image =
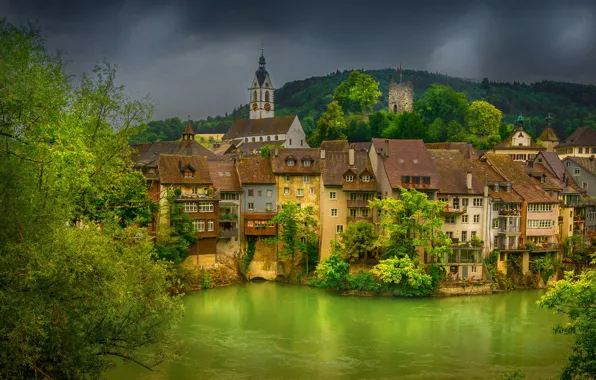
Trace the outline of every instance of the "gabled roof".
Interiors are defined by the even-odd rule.
[[[596,159],[592,159],[588,157],[577,157],[569,156],[564,159],[564,161],[570,160],[574,162],[593,175],[596,176]]]
[[[320,149],[323,150],[330,152],[333,151],[347,151],[350,147],[350,145],[347,140],[332,140],[330,141],[323,141],[321,144]]]
[[[275,178],[271,169],[271,161],[269,158],[255,157],[246,157],[240,158],[236,161],[236,167],[241,186],[252,184],[275,184]]]
[[[425,145],[427,149],[440,150],[456,150],[466,159],[474,159],[479,157],[477,152],[471,144],[467,142],[441,142],[437,143],[426,143]]]
[[[550,191],[556,191],[562,194],[584,194],[585,190],[581,189],[573,180],[570,181],[557,178],[548,167],[540,163],[534,163],[532,167],[526,166],[524,164],[524,168],[531,178],[533,178],[537,184],[545,190]],[[544,176],[544,182],[541,181],[541,176]]]
[[[513,146],[513,138],[516,134],[523,133],[529,136],[529,134],[522,129],[517,128],[505,139],[501,142],[497,144],[493,147],[493,150],[500,149],[506,149],[525,150],[523,149],[532,150],[537,150],[542,151],[547,149],[538,145],[532,140],[530,135],[530,146]]]
[[[286,134],[289,130],[292,124],[297,117],[296,115],[292,115],[288,116],[279,116],[270,118],[252,119],[245,119],[235,120],[221,140],[226,140],[245,137],[281,134]]]
[[[209,173],[207,157],[176,155],[172,155],[160,154],[158,166],[160,183],[165,184],[186,184],[207,185],[211,185],[212,181]],[[189,169],[193,174],[193,176],[185,179],[184,172]]]
[[[545,141],[558,142],[559,140],[556,134],[552,128],[548,127],[546,127],[542,132],[539,137],[538,139],[542,141]]]
[[[230,153],[237,148],[236,147],[233,143],[222,143],[215,147],[212,146],[210,150],[215,154],[219,156],[224,155]]]
[[[271,162],[273,173],[278,174],[310,174],[317,175],[321,173],[320,158],[320,148],[286,148],[278,150],[277,156],[275,156],[275,152],[272,152],[271,157]],[[288,166],[286,163],[289,158],[296,160],[294,166]],[[310,166],[303,166],[302,161],[306,159],[312,161]]]
[[[534,158],[534,163],[540,163],[540,159],[542,159],[542,164],[544,164],[545,168],[555,175],[558,179],[563,180],[566,170],[564,166],[557,153],[553,152],[541,152]]]
[[[596,146],[596,131],[589,127],[579,127],[561,143],[558,144],[557,147],[572,146]]]
[[[279,141],[269,142],[255,142],[243,143],[237,147],[237,150],[244,153],[250,153],[254,151],[260,151],[260,149],[266,146],[275,146],[282,147],[286,140],[277,140]]]
[[[409,186],[419,189],[438,189],[439,185],[438,180],[438,175],[432,159],[425,146],[422,140],[410,140],[378,139],[376,138],[371,141],[377,154],[381,158],[391,186],[394,190],[402,186],[402,176],[426,176],[431,178],[430,186],[422,184]],[[385,144],[387,143],[389,147],[389,152],[385,152]]]
[[[192,126],[189,121],[189,123],[187,123],[182,133],[182,135],[194,135],[196,134]]]
[[[374,177],[374,172],[372,168],[368,154],[365,152],[354,151],[354,166],[349,165],[349,151],[331,151],[326,154],[325,159],[321,160],[321,176],[324,186],[343,186],[344,190],[357,191],[376,191],[376,182],[374,179],[369,182],[364,182],[360,181],[360,175],[365,174]],[[344,182],[344,175],[350,172],[354,173],[356,177],[353,182]]]
[[[439,194],[469,194],[480,195],[484,193],[484,186],[487,180],[484,170],[481,169],[476,161],[465,159],[463,155],[457,150],[428,150],[433,160],[439,176]],[[472,189],[467,189],[467,173],[472,173]]]
[[[220,191],[229,192],[238,192],[242,190],[234,162],[212,162],[214,161],[208,163],[209,172],[215,188],[216,188]]]
[[[169,141],[155,142],[145,149],[140,158],[134,166],[138,168],[143,167],[157,167],[158,159],[161,154],[192,156],[204,156],[210,161],[216,161],[221,159],[212,152],[207,149],[194,140],[183,140],[181,141]]]
[[[372,142],[368,141],[370,142],[359,142],[351,143],[350,146],[352,148],[356,150],[354,151],[358,151],[369,152]]]

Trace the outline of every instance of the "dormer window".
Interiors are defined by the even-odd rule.
[[[187,169],[184,173],[184,178],[192,178],[193,174],[192,171],[188,170]]]
[[[286,162],[288,167],[289,166],[294,166],[295,164],[295,163],[294,159],[289,159]]]
[[[354,176],[352,175],[346,175],[345,177],[345,181],[348,182],[353,182]]]
[[[303,166],[306,167],[310,167],[312,165],[312,161],[310,160],[303,160],[302,163]]]
[[[361,181],[364,182],[370,182],[371,178],[369,175],[364,175],[361,177]]]

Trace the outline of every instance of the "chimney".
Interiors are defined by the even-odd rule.
[[[389,140],[385,140],[384,147],[384,153],[385,157],[389,157]]]
[[[469,171],[465,174],[467,174],[466,181],[467,189],[470,190],[472,189],[472,172]]]
[[[325,149],[321,149],[320,152],[320,156],[321,160],[324,160],[325,159],[325,155],[326,155]]]
[[[275,147],[274,152],[274,157],[278,157],[279,152],[279,148],[277,147]]]
[[[349,156],[349,167],[354,166],[355,156],[355,152],[353,148],[349,148],[349,152],[348,150]]]

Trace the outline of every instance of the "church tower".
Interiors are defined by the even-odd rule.
[[[269,74],[265,68],[266,62],[262,48],[262,53],[259,59],[259,67],[255,74],[251,87],[249,89],[249,95],[250,119],[270,118],[274,117],[274,91]]]

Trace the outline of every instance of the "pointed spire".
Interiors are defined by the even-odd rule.
[[[185,140],[194,140],[195,132],[192,126],[192,124],[190,120],[190,115],[188,115],[188,120],[187,124],[184,129],[182,133],[182,139]]]
[[[262,40],[262,49],[261,55],[259,59],[259,69],[261,70],[265,70],[265,66],[266,62],[264,55],[264,49],[263,38]]]

